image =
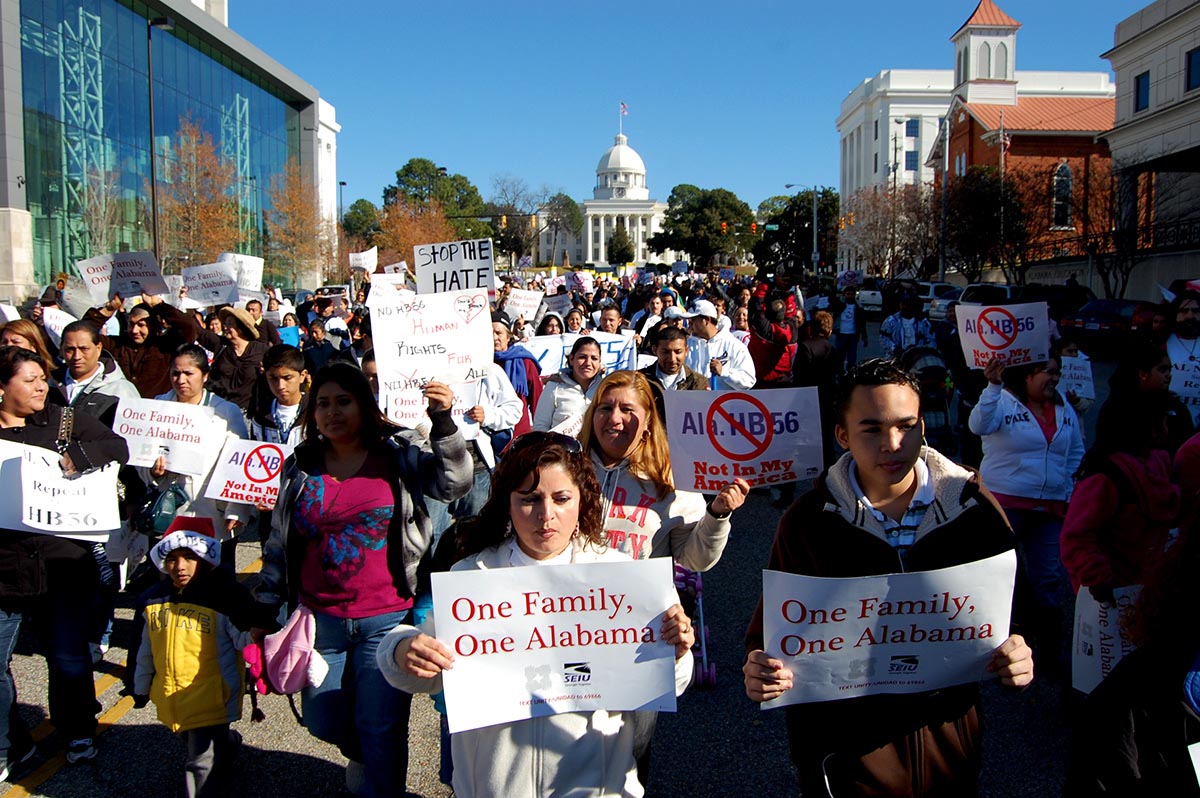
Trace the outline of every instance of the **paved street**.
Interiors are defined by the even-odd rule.
[[[765,563],[779,514],[766,493],[755,493],[735,516],[732,539],[720,563],[704,579],[704,607],[711,636],[709,655],[717,664],[716,688],[691,688],[680,701],[678,714],[661,716],[655,740],[650,795],[665,798],[716,798],[745,795],[794,796],[796,786],[787,761],[783,714],[779,711],[761,712],[745,698],[741,684],[742,634],[761,590],[760,570]],[[112,648],[97,673],[97,690],[104,707],[98,757],[94,762],[65,766],[61,742],[53,737],[46,716],[44,661],[22,645],[13,661],[22,714],[45,740],[31,769],[23,769],[15,786],[0,785],[0,797],[38,795],[66,798],[168,797],[180,794],[183,748],[155,718],[153,706],[134,711],[129,698],[119,698],[119,669],[133,611],[121,609]],[[1034,798],[1058,796],[1068,748],[1061,685],[1042,675],[1031,688],[1018,694],[989,687],[986,692],[984,795],[999,798],[1017,793]],[[316,741],[297,725],[284,698],[272,695],[261,702],[267,722],[252,725],[248,718],[237,725],[247,743],[237,766],[238,794],[284,798],[300,794],[326,796],[347,795],[343,785],[343,761],[332,747]],[[411,736],[410,787],[415,795],[443,798],[451,794],[437,779],[437,720],[428,697],[415,698]],[[238,548],[238,569],[254,571],[258,554],[258,542],[244,542]],[[1097,385],[1103,392],[1110,366],[1097,364]]]

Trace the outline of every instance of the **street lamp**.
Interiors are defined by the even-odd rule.
[[[818,210],[817,205],[818,201],[817,190],[817,185],[811,186],[812,196],[813,222],[813,233],[812,254],[813,272],[817,273],[820,260],[818,249]],[[808,186],[800,184],[785,184],[785,189],[798,188],[808,188]]]
[[[338,186],[338,194],[339,212],[338,216],[339,220],[339,224],[344,224],[343,197],[343,190],[347,183],[346,181],[339,181]]]
[[[149,98],[149,125],[151,157],[150,161],[151,173],[151,209],[154,259],[161,265],[158,217],[157,188],[157,162],[154,102],[154,84],[152,42],[152,31],[156,28],[167,31],[173,30],[174,22],[170,17],[155,17],[147,19],[147,55]]]

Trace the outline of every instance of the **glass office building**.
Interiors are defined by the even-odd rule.
[[[19,0],[19,36],[24,208],[29,213],[33,282],[44,286],[61,272],[73,273],[76,261],[105,252],[153,249],[154,211],[158,212],[160,257],[169,271],[188,265],[197,248],[185,246],[165,223],[165,209],[203,201],[201,178],[184,163],[216,161],[224,190],[216,200],[236,222],[236,250],[262,256],[264,243],[264,214],[269,211],[271,185],[292,158],[316,181],[314,169],[317,92],[186,0],[147,3],[136,0]],[[152,202],[152,153],[157,153],[157,203]]]

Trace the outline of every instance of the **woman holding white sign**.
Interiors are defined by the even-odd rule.
[[[534,432],[517,439],[495,470],[492,495],[477,520],[465,522],[459,537],[463,558],[452,570],[484,570],[522,566],[549,566],[625,560],[629,557],[605,545],[599,484],[577,441],[555,433]],[[634,713],[598,710],[550,715],[459,732],[451,737],[454,766],[453,787],[458,797],[499,796],[514,798],[560,794],[631,798],[643,795],[634,757]],[[446,643],[434,637],[432,618],[420,629],[402,624],[386,636],[378,651],[379,667],[392,686],[411,692],[436,692],[442,689],[441,672],[453,667],[454,655]],[[660,630],[661,638],[675,647],[675,693],[681,695],[691,679],[695,631],[682,608],[676,603],[665,612]]]
[[[67,740],[67,762],[94,758],[97,703],[93,684],[90,639],[94,630],[94,614],[87,610],[98,602],[101,564],[94,553],[92,544],[50,532],[40,533],[8,529],[0,530],[0,656],[5,664],[0,679],[0,770],[7,774],[8,764],[23,761],[32,751],[32,741],[13,710],[16,696],[9,665],[23,615],[31,617],[49,666],[49,714],[61,737]],[[38,354],[13,346],[0,347],[0,440],[59,452],[64,476],[93,471],[113,462],[124,464],[128,458],[127,443],[100,422],[85,414],[73,414],[69,423],[64,423],[62,407],[47,403],[49,366]],[[65,498],[44,509],[51,518],[62,519],[64,533],[86,531],[89,516],[86,512],[73,523],[69,516],[80,516]]]
[[[467,493],[472,484],[472,464],[463,439],[450,413],[454,395],[448,385],[431,381],[424,389],[431,424],[427,451],[407,441],[379,410],[366,377],[356,366],[335,361],[316,374],[304,412],[304,439],[284,465],[269,538],[264,549],[262,578],[255,597],[262,603],[291,610],[302,604],[315,617],[315,646],[330,668],[322,683],[305,687],[302,696],[305,725],[313,736],[336,745],[349,760],[346,784],[363,787],[363,795],[382,797],[405,795],[410,696],[390,688],[376,664],[376,651],[386,632],[409,620],[419,580],[418,569],[427,566],[432,536],[426,498],[448,503]]]
[[[983,439],[982,479],[1004,509],[1017,538],[1018,550],[1040,607],[1042,652],[1047,666],[1058,662],[1064,652],[1057,650],[1066,627],[1062,608],[1068,590],[1067,577],[1061,561],[1059,540],[1076,473],[1083,458],[1084,446],[1078,416],[1057,388],[1061,372],[1061,362],[1053,356],[1046,362],[1006,367],[1001,359],[990,360],[984,371],[989,383],[969,417],[969,429]]]
[[[211,393],[206,386],[211,371],[204,349],[197,344],[184,344],[174,353],[169,374],[173,389],[154,398],[158,400],[211,407],[216,417],[225,423],[224,435],[213,443],[213,451],[219,453],[226,437],[249,438],[242,411],[234,404]],[[204,496],[206,486],[218,459],[214,456],[206,474],[201,478],[169,471],[162,456],[148,469],[151,485],[164,490],[173,484],[180,486],[191,500],[179,509],[179,515],[203,516],[210,518],[222,541],[234,538],[254,509],[251,505],[209,499]],[[232,565],[235,547],[231,545],[222,547],[224,564]]]

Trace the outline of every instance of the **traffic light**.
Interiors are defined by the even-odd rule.
[[[846,218],[843,214],[843,216],[839,217],[839,230],[844,230],[846,226]]]
[[[756,235],[757,231],[757,224],[756,222],[752,222],[750,226],[751,231],[752,235]]]
[[[507,229],[507,215],[502,215],[500,219],[500,225],[502,229]]]
[[[723,235],[727,234],[727,223],[723,221],[721,223],[721,231]]]

